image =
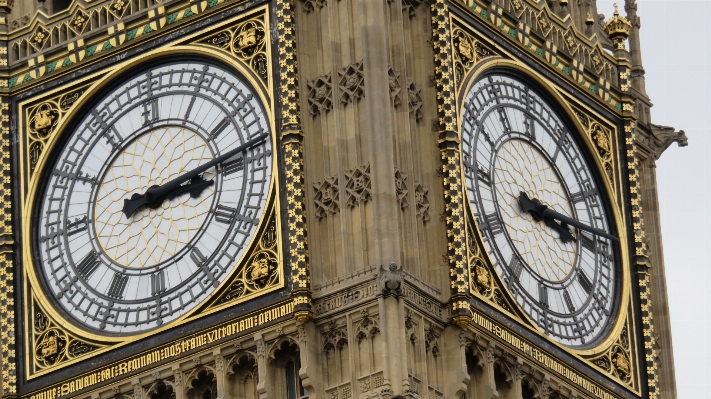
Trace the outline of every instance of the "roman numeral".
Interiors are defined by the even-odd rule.
[[[495,144],[491,138],[491,137],[486,131],[484,127],[482,127],[482,134],[487,142],[490,146],[492,148],[496,147],[495,146]]]
[[[207,260],[206,258],[197,247],[194,247],[191,252],[190,256],[193,261],[198,267],[202,267],[206,261]]]
[[[486,172],[483,168],[478,165],[477,166],[477,177],[480,181],[488,186],[491,186],[491,179],[489,173]]]
[[[222,205],[218,205],[215,211],[215,221],[226,224],[231,224],[233,220],[236,213],[236,209],[232,208]]]
[[[568,308],[570,313],[576,312],[575,311],[575,307],[570,296],[569,292],[566,290],[564,290],[563,294],[564,300]]]
[[[86,215],[81,219],[77,218],[72,222],[70,221],[67,225],[67,236],[71,236],[79,233],[86,230],[88,226],[88,219]]]
[[[536,137],[535,128],[535,122],[533,118],[528,114],[524,114],[525,118],[524,121],[524,125],[526,129],[526,134],[532,138],[534,141]]]
[[[152,98],[143,102],[143,110],[142,114],[144,118],[143,126],[150,125],[159,119],[158,98]]]
[[[583,188],[579,192],[571,194],[570,199],[575,203],[581,202],[589,200],[593,203],[597,203],[596,202],[597,189],[592,186],[589,182],[583,184]]]
[[[92,251],[83,258],[77,265],[77,271],[81,276],[85,278],[89,278],[96,270],[101,263],[98,256],[96,252]]]
[[[207,259],[196,246],[191,252],[190,256],[194,263],[203,271],[205,278],[204,282],[213,286],[217,287],[219,284],[215,275],[210,269],[207,264]]]
[[[511,124],[508,118],[508,116],[505,109],[503,108],[498,108],[497,111],[499,114],[499,118],[504,128],[504,132],[506,133],[510,133],[512,131]]]
[[[514,276],[516,280],[519,280],[523,269],[523,262],[514,254],[511,259],[508,265],[509,268],[512,275],[513,276]]]
[[[579,235],[582,243],[583,247],[592,253],[595,253],[596,247],[595,239],[587,236],[587,235],[581,232]]]
[[[548,293],[548,289],[545,285],[539,284],[539,302],[540,304],[543,308],[548,309],[549,307]]]
[[[489,228],[490,233],[491,231],[492,236],[494,236],[503,232],[502,226],[497,214],[496,213],[492,213],[485,216],[486,222],[486,224]]]
[[[592,284],[588,276],[581,270],[578,275],[578,281],[581,286],[586,293],[590,294],[592,290]]]
[[[187,109],[184,115],[183,121],[182,124],[185,125],[189,119],[189,117],[196,99],[196,98],[194,95],[191,99]]]
[[[555,163],[557,159],[558,154],[561,152],[561,148],[565,148],[569,147],[570,143],[568,138],[566,137],[567,133],[565,130],[558,128],[557,131],[560,137],[557,141],[557,144],[555,152],[552,158],[553,162]]]
[[[243,169],[244,165],[244,160],[241,156],[231,161],[222,163],[222,170],[224,175],[229,175],[237,172]]]
[[[215,127],[210,134],[210,136],[213,140],[217,138],[230,124],[230,117],[226,117],[216,126]]]
[[[579,192],[571,194],[570,198],[573,203],[583,202],[585,200],[585,196],[586,197],[584,192]]]
[[[126,287],[128,282],[129,276],[119,273],[115,273],[112,279],[107,296],[119,299],[123,298],[124,291]]]
[[[150,276],[151,278],[152,296],[156,296],[164,291],[165,291],[165,274],[163,270],[162,270],[155,273]]]

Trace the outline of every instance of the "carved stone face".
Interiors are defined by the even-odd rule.
[[[327,98],[328,91],[326,86],[322,85],[323,86],[318,87],[315,92],[314,97],[317,101],[322,101]]]
[[[422,203],[424,199],[424,194],[422,191],[418,190],[419,191],[415,191],[415,199],[417,203]]]
[[[356,177],[353,180],[354,184],[353,185],[353,189],[356,191],[362,191],[365,187],[365,180],[364,176],[361,175]]]
[[[322,197],[321,199],[323,203],[327,205],[331,203],[335,198],[337,193],[336,189],[334,187],[330,187],[322,191]]]
[[[358,85],[358,77],[356,73],[354,73],[346,77],[346,87],[350,90],[351,90],[355,89]]]

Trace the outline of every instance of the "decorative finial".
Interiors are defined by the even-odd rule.
[[[625,50],[625,42],[629,36],[632,25],[628,19],[622,16],[620,16],[617,4],[614,4],[615,10],[613,17],[607,21],[604,27],[605,31],[613,42],[616,50]]]
[[[589,25],[595,24],[594,23],[594,19],[592,17],[590,12],[588,10],[587,15],[586,24]]]

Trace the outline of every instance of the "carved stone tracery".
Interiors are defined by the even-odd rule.
[[[399,106],[402,102],[401,97],[400,72],[396,71],[390,66],[388,69],[388,76],[389,94],[392,102],[395,107]]]
[[[418,182],[415,182],[414,192],[415,198],[416,209],[416,213],[424,223],[430,222],[430,205],[428,197],[429,189],[425,186]]]
[[[407,86],[407,91],[409,111],[411,115],[415,118],[416,122],[420,122],[423,117],[423,113],[422,109],[423,105],[423,101],[421,95],[421,88],[414,83],[412,79],[408,79]]]
[[[408,192],[407,179],[407,173],[403,172],[397,167],[395,167],[395,178],[396,194],[398,202],[402,211],[409,207],[408,196],[409,190]]]
[[[346,205],[352,208],[360,204],[364,204],[371,200],[370,163],[358,166],[353,169],[345,171],[346,185],[345,183],[346,199]]]
[[[337,175],[332,177],[327,177],[321,182],[313,183],[314,193],[314,202],[316,209],[316,216],[318,220],[321,220],[329,215],[337,213],[340,209],[340,198]]]
[[[313,80],[307,80],[307,98],[309,106],[309,112],[313,117],[325,114],[332,109],[332,90],[331,73],[319,76]]]
[[[352,103],[364,96],[364,86],[363,63],[362,61],[351,64],[338,70],[339,78],[340,102],[345,105],[349,103]]]

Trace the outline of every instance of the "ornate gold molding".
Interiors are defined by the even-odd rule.
[[[280,266],[283,258],[280,249],[279,231],[276,217],[276,213],[273,208],[264,214],[267,221],[258,239],[255,246],[244,265],[228,282],[222,292],[216,295],[208,309],[230,304],[246,297],[251,297],[263,291],[268,291],[283,284],[283,272]]]
[[[265,26],[265,13],[253,17],[246,21],[237,23],[234,27],[229,28],[212,35],[208,38],[200,42],[210,46],[215,47],[227,52],[241,60],[253,70],[255,74],[261,78],[265,85],[269,85],[269,72],[271,68],[267,54],[269,51],[269,41],[268,30]]]
[[[289,251],[288,261],[292,275],[292,293],[294,309],[294,316],[299,322],[304,322],[312,318],[313,314],[311,307],[312,299],[307,234],[305,192],[306,185],[304,171],[303,138],[300,109],[294,21],[294,0],[277,0],[276,6],[278,43],[279,86],[277,97],[281,99],[281,124],[280,129],[285,167],[284,173],[286,186],[287,214],[287,239]]]
[[[525,318],[520,317],[518,313],[518,306],[515,301],[510,298],[507,291],[503,288],[496,272],[493,267],[489,264],[485,258],[483,247],[474,231],[475,224],[471,218],[468,223],[467,234],[467,256],[469,268],[470,282],[470,289],[473,294],[507,312],[521,322],[528,324]]]
[[[629,314],[622,330],[608,349],[598,356],[590,357],[586,357],[587,360],[614,379],[616,379],[621,383],[628,386],[634,390],[638,390],[638,371],[639,371],[637,354],[635,351],[632,325]]]
[[[587,137],[589,142],[593,144],[595,156],[598,158],[603,168],[603,175],[608,179],[616,197],[618,191],[618,175],[617,168],[618,162],[617,155],[619,151],[617,147],[617,131],[612,127],[602,121],[595,118],[587,112],[571,104],[570,104],[574,111],[575,115],[583,128],[583,132]]]
[[[29,167],[30,175],[34,173],[37,164],[48,142],[56,132],[57,128],[68,113],[87,89],[89,85],[83,85],[78,88],[74,88],[67,92],[48,98],[33,106],[26,108],[24,117],[26,121],[27,131],[26,140],[27,158],[29,162]]]
[[[459,325],[464,326],[468,324],[472,314],[470,306],[469,273],[466,256],[466,224],[462,191],[460,145],[455,82],[451,37],[451,22],[448,5],[444,0],[438,0],[431,5],[435,70],[435,83],[438,101],[438,128],[444,190],[445,218],[448,246],[447,261],[450,271],[450,289],[452,309],[452,319]]]
[[[83,339],[67,328],[68,324],[53,319],[36,300],[34,292],[31,293],[30,317],[27,321],[31,343],[29,357],[31,363],[30,368],[33,374],[46,369],[55,369],[64,364],[83,357],[90,353],[107,346],[102,343]],[[32,291],[31,285],[28,290]]]
[[[453,24],[452,37],[452,42],[454,61],[455,79],[458,89],[462,84],[464,79],[474,67],[478,63],[483,59],[498,55],[460,26]]]
[[[17,381],[16,346],[15,338],[16,334],[15,313],[16,304],[15,297],[15,279],[13,250],[4,247],[0,252],[0,362],[2,362],[2,388],[0,392],[0,396],[16,394]],[[10,155],[11,142],[10,125],[10,107],[6,97],[0,97],[0,160],[2,181],[0,185],[2,192],[0,208],[0,245],[14,243],[12,212],[13,177],[12,162]]]

